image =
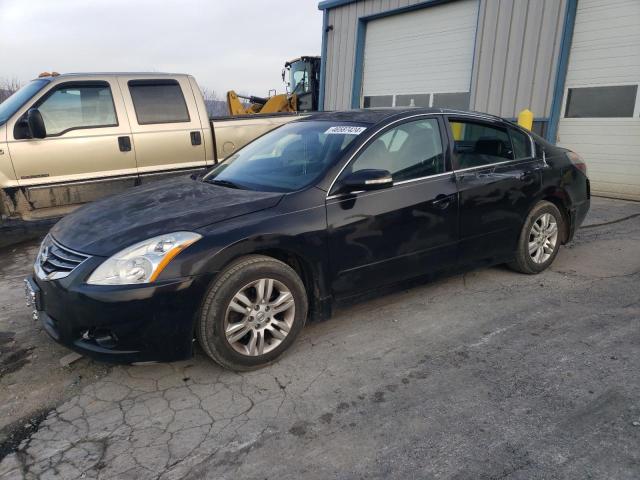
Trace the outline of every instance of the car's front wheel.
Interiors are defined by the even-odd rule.
[[[513,269],[522,273],[535,274],[541,272],[551,265],[557,254],[561,243],[561,233],[563,229],[563,218],[561,212],[553,203],[546,201],[540,201],[530,212],[523,226],[519,239],[515,260],[508,265]]]
[[[203,302],[196,331],[199,342],[209,356],[224,367],[236,370],[248,370],[264,366],[277,358],[292,344],[304,325],[307,314],[307,297],[304,285],[297,273],[285,263],[270,257],[258,255],[250,255],[233,262],[218,277],[209,289]]]

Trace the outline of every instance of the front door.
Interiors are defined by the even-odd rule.
[[[7,134],[9,140],[8,147],[19,185],[24,188],[28,201],[34,210],[53,207],[62,207],[88,202],[135,185],[137,175],[134,148],[123,148],[122,138],[129,139],[130,131],[118,87],[114,80],[64,82],[54,86],[26,108],[37,108],[41,113],[46,129],[46,137],[42,139],[25,138],[24,116],[9,126]]]
[[[446,162],[439,121],[431,116],[391,126],[370,140],[358,156],[343,170],[332,191],[340,187],[340,180],[351,173],[363,169],[386,169],[393,175],[394,185],[384,190],[338,195],[330,193],[326,203],[333,288],[334,293],[339,296],[366,290],[372,287],[391,283],[438,269],[444,265],[455,261],[457,237],[457,197],[455,180]]]
[[[187,77],[179,77],[175,79],[158,79],[122,77],[118,80],[125,95],[125,102],[128,109],[135,147],[138,170],[142,183],[172,175],[188,173],[206,168],[205,153],[205,134],[210,135],[208,128],[204,131],[192,91]]]
[[[515,251],[523,223],[541,188],[541,173],[544,163],[543,158],[536,158],[531,138],[523,131],[500,122],[486,122],[461,118],[449,118],[450,132],[454,142],[454,165],[459,192],[460,212],[460,258],[463,263],[474,262],[495,263],[510,258]]]

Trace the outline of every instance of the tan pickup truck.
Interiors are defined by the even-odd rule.
[[[83,203],[153,180],[205,170],[261,134],[295,118],[295,114],[265,116],[209,118],[202,95],[194,77],[182,74],[136,73],[83,73],[47,76],[33,80],[0,104],[0,221],[10,219],[34,220],[61,216]]]

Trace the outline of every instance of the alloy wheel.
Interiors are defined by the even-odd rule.
[[[295,301],[291,292],[283,283],[277,280],[268,278],[263,278],[245,285],[233,296],[226,310],[224,326],[226,339],[235,351],[243,355],[252,356],[258,356],[263,355],[277,348],[288,335],[292,327],[295,316]]]
[[[558,226],[555,217],[549,213],[544,213],[537,218],[533,223],[530,232],[528,246],[530,256],[535,263],[541,264],[547,261],[552,255],[556,247],[558,236]]]

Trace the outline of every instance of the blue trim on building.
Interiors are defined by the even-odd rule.
[[[422,9],[450,2],[456,0],[427,0],[416,4],[389,10],[382,12],[365,16],[359,17],[357,26],[353,81],[352,86],[352,93],[351,108],[360,108],[360,95],[362,87],[364,56],[364,50],[366,34],[366,26],[369,21],[395,15]],[[322,9],[330,8],[351,3],[351,0],[327,0],[320,3],[318,7]]]
[[[325,10],[345,5],[352,3],[354,3],[358,0],[325,0],[319,2],[318,7],[319,10]]]
[[[351,108],[360,108],[360,96],[362,84],[364,57],[364,48],[366,33],[366,21],[361,18],[358,21],[357,27],[355,51],[353,80],[352,83],[352,89]]]
[[[320,111],[324,111],[325,85],[326,70],[328,34],[327,30],[328,24],[328,11],[323,9],[322,37],[321,58],[319,86],[318,109]]]
[[[551,107],[549,126],[546,137],[551,143],[556,143],[557,133],[562,107],[566,77],[576,15],[577,7],[577,0],[567,0],[564,23],[555,82]]]
[[[475,58],[477,46],[479,21],[480,19],[480,14],[481,0],[478,0],[477,5],[477,11],[476,26],[474,40],[474,44],[472,58],[472,63],[470,79],[469,88],[469,104],[467,108],[471,108],[471,102],[472,100],[471,95],[475,93],[472,88],[473,86],[473,78],[476,71],[476,58]],[[472,99],[475,100],[475,98]]]

